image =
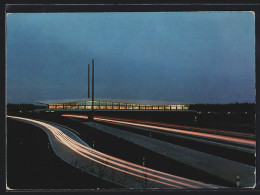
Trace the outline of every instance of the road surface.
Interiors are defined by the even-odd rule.
[[[118,184],[124,187],[131,188],[174,188],[178,189],[193,188],[219,188],[213,185],[200,182],[162,172],[142,166],[117,158],[100,152],[92,148],[83,141],[74,133],[62,127],[31,119],[22,117],[8,116],[9,118],[29,123],[37,126],[43,129],[48,135],[51,144],[54,151],[60,158],[76,167],[77,167],[101,178]]]
[[[193,167],[230,182],[235,183],[238,176],[240,177],[240,185],[246,187],[253,187],[255,183],[255,167],[249,165],[201,152],[184,147],[179,146],[145,136],[104,125],[93,122],[83,122],[84,124],[118,137],[143,147],[157,153],[162,154],[172,159]],[[220,135],[211,133],[199,132],[194,132],[190,130],[184,130],[167,127],[163,127],[156,125],[149,125],[112,119],[95,116],[93,121],[98,121],[133,126],[138,128],[143,127],[157,131],[168,132],[196,136],[200,142],[207,141],[207,143],[213,143],[226,146],[227,147],[232,147],[250,152],[255,152],[254,148],[255,146],[255,140],[245,138],[233,137],[229,135]],[[73,117],[87,119],[87,116],[75,115],[62,115],[65,117]],[[210,140],[205,140],[202,138],[210,138]]]

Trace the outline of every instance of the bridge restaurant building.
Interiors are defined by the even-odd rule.
[[[135,110],[139,110],[139,111],[143,110],[168,111],[185,111],[189,110],[189,105],[187,104],[175,102],[160,101],[140,100],[115,99],[95,98],[93,108],[95,110],[101,110],[99,111],[106,110],[126,110],[124,111],[130,110],[128,111]],[[47,105],[49,110],[69,110],[83,110],[91,110],[92,102],[91,98],[86,98],[88,99],[74,99],[58,100],[54,100],[38,101],[38,103]]]

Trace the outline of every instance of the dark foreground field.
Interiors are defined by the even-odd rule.
[[[120,188],[120,187],[112,183],[104,181],[71,166],[57,157],[49,145],[49,141],[46,133],[42,130],[34,126],[24,123],[9,119],[7,119],[7,142],[8,140],[7,149],[7,186],[12,189],[95,189],[99,188],[107,189]]]

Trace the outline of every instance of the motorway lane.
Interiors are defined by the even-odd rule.
[[[183,164],[194,168],[215,177],[219,178],[228,182],[235,183],[236,177],[240,175],[240,185],[244,187],[252,187],[255,181],[254,178],[254,174],[255,168],[252,166],[244,164],[234,161],[223,158],[217,156],[204,153],[199,151],[174,144],[172,144],[156,139],[126,131],[115,128],[110,125],[105,125],[100,123],[87,121],[86,122],[82,122],[83,124],[114,136],[145,148],[149,150]],[[191,175],[194,172],[190,172]]]
[[[120,118],[112,117],[98,116],[94,116],[97,118],[101,118],[106,119],[123,121],[128,122],[132,122],[140,124],[152,125],[162,127],[168,127],[186,130],[188,130],[202,132],[215,134],[226,135],[235,137],[246,138],[250,139],[255,140],[255,134],[250,133],[246,133],[231,131],[225,130],[211,129],[207,128],[190,126],[184,125],[173,124],[161,122],[147,121],[134,119]]]
[[[173,128],[158,126],[142,124],[138,124],[133,122],[128,122],[116,120],[106,119],[95,117],[94,119],[98,121],[114,123],[128,125],[132,126],[143,127],[153,129],[170,132],[173,133],[179,133],[187,135],[195,136],[203,138],[209,138],[213,140],[217,140],[234,143],[248,146],[255,147],[257,141],[248,139],[221,135],[199,132],[185,130]]]
[[[150,124],[137,122],[129,122],[129,120],[120,119],[120,120],[112,118],[106,117],[96,116],[95,115],[94,120],[102,122],[120,125],[124,125],[134,127],[150,129],[152,130],[170,133],[173,135],[180,135],[189,137],[194,140],[197,139],[201,139],[202,142],[206,142],[203,140],[208,140],[209,145],[210,144],[222,145],[224,146],[236,148],[240,150],[244,150],[245,152],[254,153],[255,153],[255,150],[256,142],[252,135],[235,132],[235,134],[230,132],[223,135],[223,131],[217,132],[219,131],[214,130],[209,132],[204,132],[205,128],[200,132],[198,128],[194,131],[190,129],[189,130],[185,129],[181,129],[173,128],[169,123],[167,127],[165,123],[163,126],[159,126],[159,124],[153,125],[151,122]],[[69,117],[87,119],[88,117],[84,115],[63,114],[62,116],[67,117]],[[245,138],[245,136],[249,136],[251,138]],[[186,137],[181,137],[184,138]]]
[[[35,124],[40,127],[48,130],[56,140],[57,141],[83,157],[96,163],[113,170],[117,173],[122,173],[147,181],[151,182],[163,187],[170,188],[181,188],[179,189],[188,188],[216,188],[216,186],[207,184],[200,182],[180,177],[158,171],[142,166],[129,162],[123,160],[100,152],[90,147],[82,141],[78,141],[81,139],[77,139],[76,140],[77,136],[71,132],[69,133],[65,133],[58,126],[51,125],[40,121],[20,117],[8,116],[8,117],[30,123]]]
[[[154,128],[151,128],[139,126],[139,123],[151,124],[149,121],[143,121],[137,120],[134,125],[129,125],[128,120],[134,122],[135,120],[129,119],[128,118],[125,124],[125,119],[114,120],[118,118],[111,117],[113,118],[111,120],[110,117],[94,116],[95,120],[103,124],[108,124],[112,127],[138,134],[150,137],[166,142],[181,146],[195,150],[227,159],[248,165],[255,167],[255,145],[251,144],[245,145],[244,143],[240,144],[239,142],[230,142],[226,140],[209,138],[205,136],[203,137],[187,134],[189,133],[184,134],[180,132],[175,132],[162,130],[158,129],[159,123],[155,122],[156,125],[153,125]],[[64,114],[61,116],[77,120],[82,122],[81,118],[82,119],[89,119],[86,115]],[[256,140],[249,138],[245,138],[242,132],[242,139],[252,141],[254,144]],[[237,140],[241,139],[237,136],[241,134],[237,131],[236,134],[233,138]],[[171,127],[171,124],[162,123],[164,128],[167,125],[167,127]],[[191,132],[191,129],[187,130],[185,128],[186,132]],[[180,124],[178,131],[182,127]],[[231,135],[225,136],[227,139]],[[213,133],[211,130],[209,135]],[[218,131],[217,129],[212,131]]]

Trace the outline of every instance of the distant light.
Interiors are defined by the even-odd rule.
[[[209,111],[208,113],[210,113]]]
[[[230,112],[227,112],[227,114],[230,114]]]
[[[22,113],[21,109],[19,112]]]
[[[50,111],[53,112],[55,111]]]
[[[247,112],[244,113],[247,114]]]

